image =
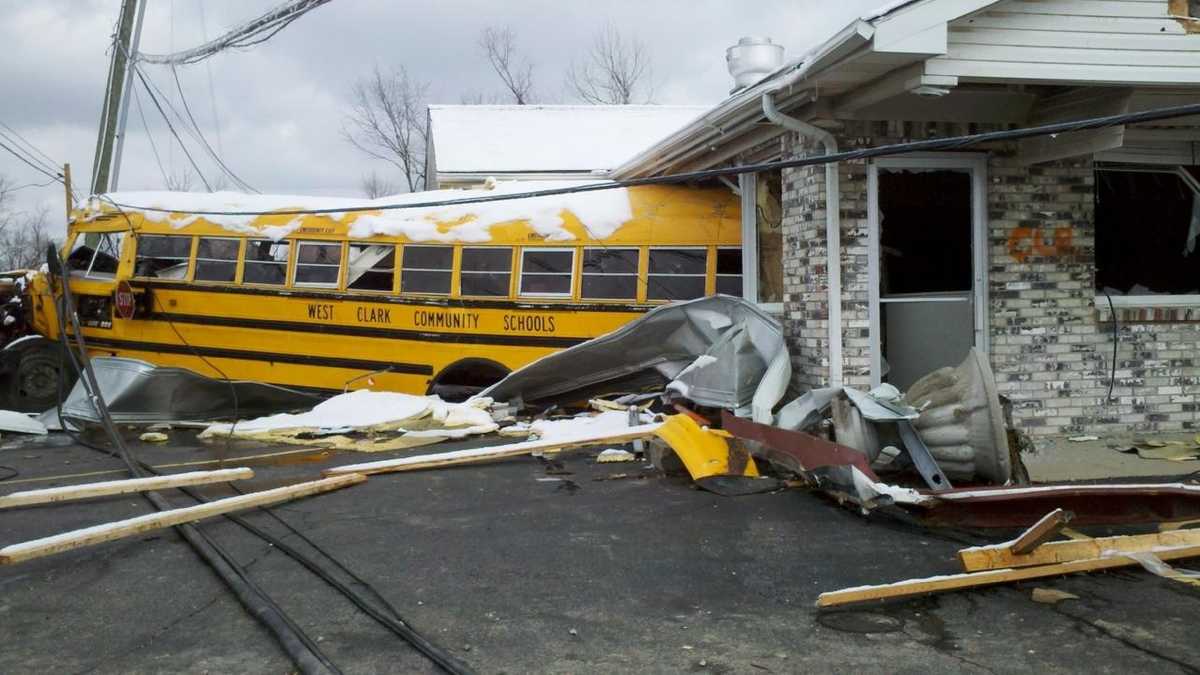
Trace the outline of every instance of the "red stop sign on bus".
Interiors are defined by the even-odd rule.
[[[115,293],[115,309],[116,313],[120,318],[128,320],[134,317],[136,305],[136,299],[132,288],[127,281],[122,280],[118,284]]]

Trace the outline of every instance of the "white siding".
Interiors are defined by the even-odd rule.
[[[1187,33],[1179,21],[1169,16],[1168,0],[1007,0],[979,13],[955,20],[949,24],[947,54],[928,60],[925,73],[985,81],[994,80],[1061,83],[1178,84],[1200,83],[1200,33]]]

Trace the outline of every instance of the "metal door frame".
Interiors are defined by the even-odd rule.
[[[966,169],[971,177],[973,298],[974,306],[974,346],[986,355],[990,350],[990,338],[988,328],[988,252],[986,195],[987,175],[987,155],[983,153],[916,153],[912,155],[878,158],[868,165],[868,298],[871,387],[881,384],[882,364],[880,317],[880,225],[878,187],[878,169]]]

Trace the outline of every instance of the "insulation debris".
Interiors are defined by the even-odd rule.
[[[47,435],[47,429],[45,425],[39,421],[23,413],[7,410],[0,410],[0,431],[26,434],[41,435]]]

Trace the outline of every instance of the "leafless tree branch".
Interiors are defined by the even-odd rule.
[[[366,197],[372,199],[376,199],[385,196],[394,194],[399,191],[395,185],[389,180],[380,176],[376,171],[371,171],[370,173],[363,176],[360,183],[360,187]]]
[[[651,103],[653,96],[653,75],[647,48],[644,42],[636,37],[623,37],[614,24],[608,23],[596,35],[582,59],[573,62],[567,72],[566,83],[567,89],[579,99],[589,104],[616,104]]]
[[[533,65],[527,60],[518,55],[515,45],[515,33],[508,27],[500,28],[486,27],[480,35],[479,44],[489,62],[516,104],[523,105],[533,102]]]
[[[46,248],[49,238],[46,231],[48,216],[47,208],[43,206],[32,213],[17,211],[12,208],[10,195],[13,185],[6,177],[0,176],[0,270],[28,269],[37,267],[44,258]]]
[[[425,156],[426,138],[425,101],[430,84],[412,79],[403,66],[386,73],[376,67],[371,76],[355,83],[352,92],[353,101],[342,132],[345,139],[364,154],[393,164],[402,172],[409,191],[423,190],[425,182]]]

